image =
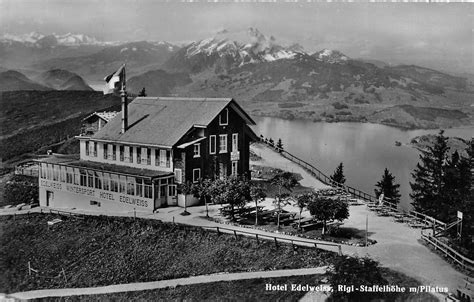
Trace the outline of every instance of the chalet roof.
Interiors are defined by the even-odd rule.
[[[121,116],[119,115],[114,118],[95,134],[90,138],[94,140],[115,141],[140,144],[158,145],[161,146],[172,147],[194,126],[198,127],[207,126],[225,107],[229,106],[235,110],[244,120],[248,124],[256,124],[232,98],[191,98],[169,97],[138,97],[128,105],[128,127],[125,133],[121,133]]]
[[[65,165],[70,167],[83,168],[96,171],[114,173],[123,175],[144,177],[151,178],[156,178],[164,176],[174,175],[172,172],[151,170],[111,164],[81,160],[76,156],[55,156],[34,160],[37,162]]]
[[[95,116],[99,116],[97,117],[101,118],[107,122],[108,122],[118,114],[118,112],[114,111],[106,112],[108,111],[105,111],[101,112],[95,112],[89,115],[83,119],[83,121],[87,120],[92,117]]]

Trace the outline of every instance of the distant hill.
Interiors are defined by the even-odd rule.
[[[40,74],[36,79],[39,82],[46,86],[52,87],[57,90],[81,90],[92,91],[93,89],[87,85],[85,81],[78,75],[69,71],[61,69],[53,69]]]
[[[133,71],[142,72],[148,69],[159,68],[163,62],[165,62],[178,47],[166,42],[150,42],[142,41],[140,42],[133,42],[115,46],[106,47],[95,53],[79,56],[55,58],[50,59],[39,62],[33,65],[35,68],[44,69],[65,69],[81,75],[88,79],[101,80],[108,74],[112,73],[125,62],[127,62],[127,71],[129,74]]]
[[[53,90],[52,88],[44,86],[39,83],[33,81],[21,73],[17,71],[12,70],[8,70],[0,73],[0,91],[5,91],[28,90],[37,90],[42,91],[49,90]]]
[[[146,93],[151,96],[169,96],[174,88],[178,86],[183,86],[188,84],[192,82],[192,81],[188,74],[184,73],[169,73],[165,71],[161,70],[153,70],[131,78],[127,82],[127,88],[133,93],[138,94],[144,86],[146,89]]]

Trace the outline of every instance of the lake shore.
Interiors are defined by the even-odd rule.
[[[281,118],[287,120],[300,120],[317,122],[338,123],[343,122],[366,123],[372,123],[384,125],[404,130],[426,130],[467,126],[474,126],[474,115],[467,110],[457,108],[417,107],[409,105],[390,106],[384,105],[374,105],[373,107],[363,106],[352,106],[342,105],[341,109],[336,109],[331,106],[324,105],[304,104],[300,107],[293,107],[283,108],[277,107],[282,104],[268,102],[261,104],[247,104],[252,116]]]

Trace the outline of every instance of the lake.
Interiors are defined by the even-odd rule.
[[[409,199],[411,175],[419,159],[419,152],[409,145],[395,146],[396,141],[407,143],[414,137],[425,134],[436,134],[440,130],[404,130],[379,124],[363,123],[328,123],[297,120],[285,120],[277,118],[263,117],[255,117],[256,124],[253,128],[256,133],[272,139],[276,142],[281,137],[285,150],[312,164],[327,175],[331,175],[339,163],[343,162],[345,175],[347,184],[373,195],[375,185],[381,178],[386,166],[395,177],[395,181],[400,184],[401,201],[400,205],[407,210],[410,206],[410,197]],[[445,131],[445,136],[455,136],[468,139],[474,136],[474,126],[464,128],[452,128]]]

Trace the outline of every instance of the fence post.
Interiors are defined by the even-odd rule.
[[[238,238],[236,230],[234,230],[234,234],[236,239],[238,239]]]
[[[338,250],[339,256],[340,256],[344,255],[342,253],[342,246],[340,245],[338,245]]]
[[[216,227],[217,233],[219,236],[220,234],[219,227]]]
[[[29,260],[28,263],[28,273],[31,277],[31,265]]]
[[[275,236],[274,238],[275,245],[278,249],[278,244],[277,239]]]
[[[259,244],[259,241],[258,234],[254,234],[256,235],[257,244]]]
[[[317,243],[314,243],[314,246],[317,250],[318,246],[317,248]]]
[[[43,209],[40,209],[40,213],[43,214]]]

